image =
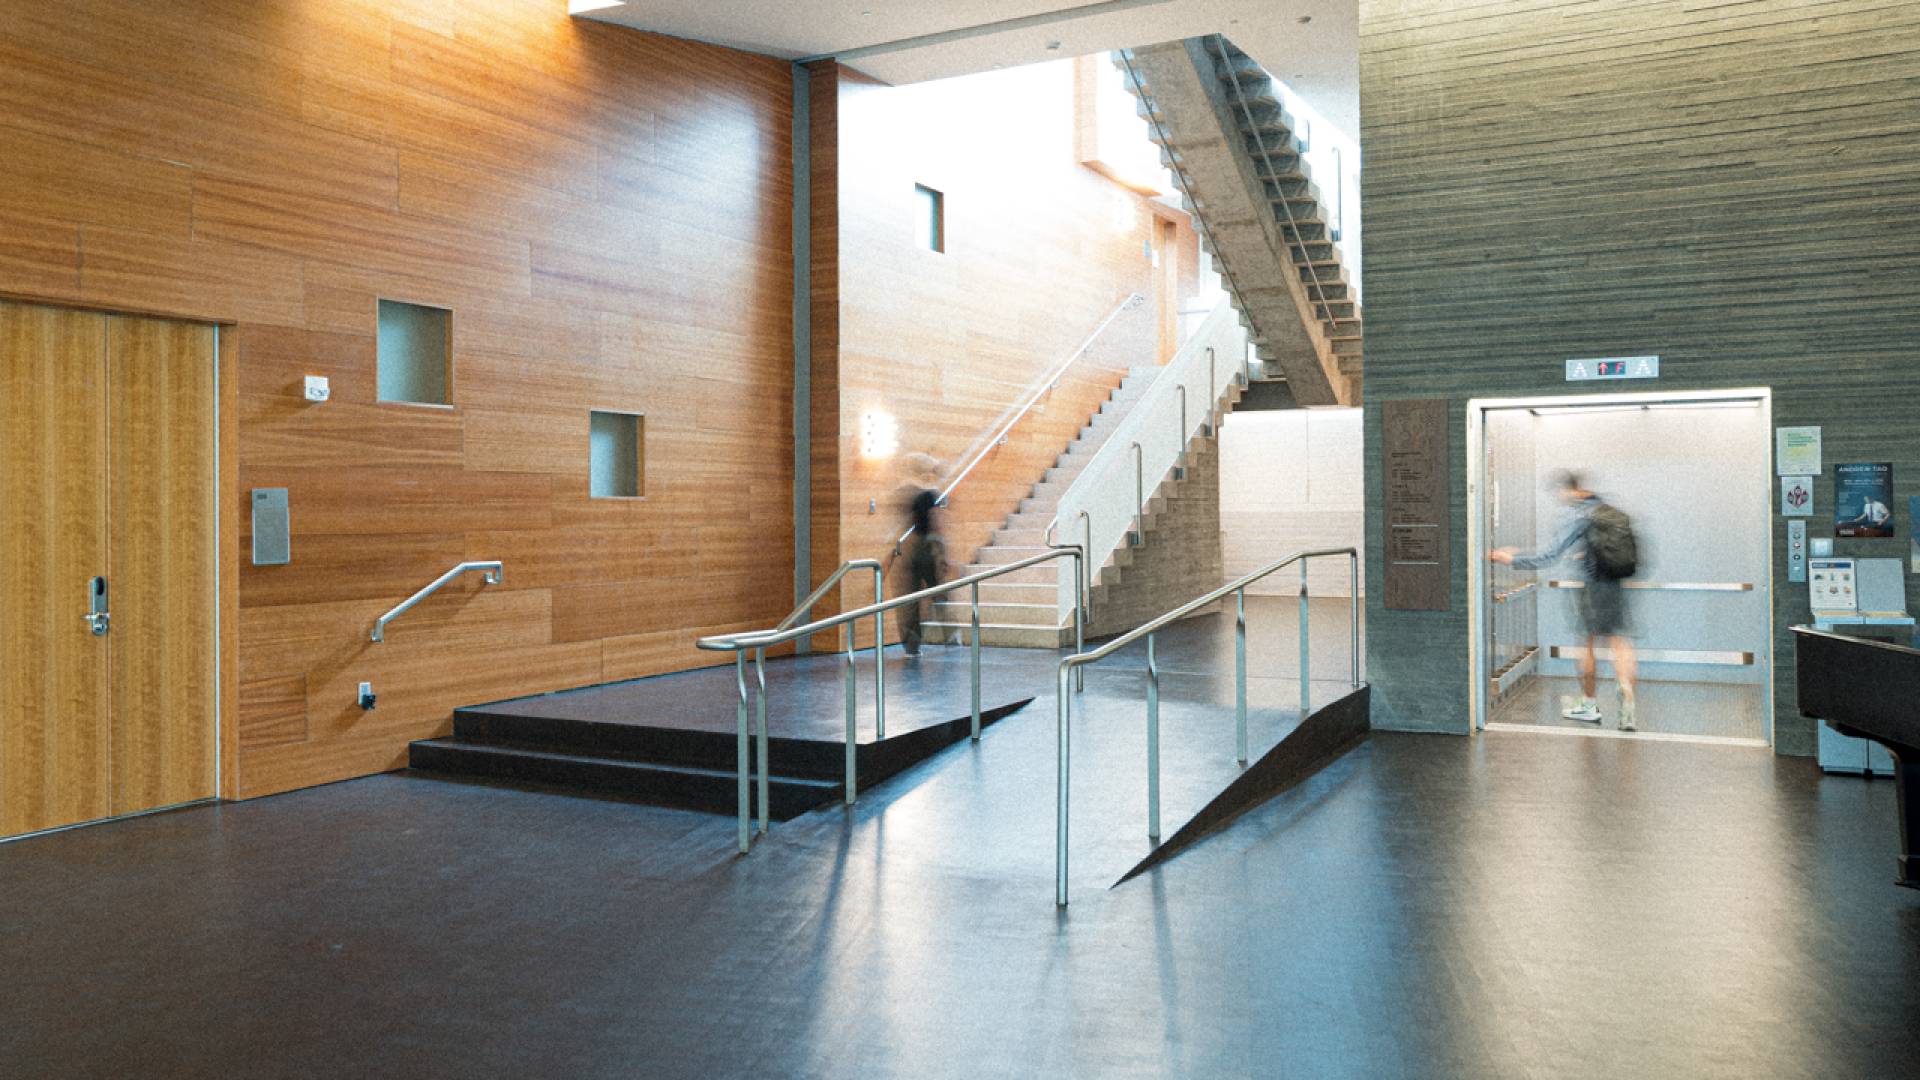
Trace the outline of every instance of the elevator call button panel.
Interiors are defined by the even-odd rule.
[[[1855,560],[1850,558],[1810,559],[1809,570],[1810,607],[1815,612],[1852,612],[1858,610]]]

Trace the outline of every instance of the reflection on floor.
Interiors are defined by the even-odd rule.
[[[1637,730],[1644,735],[1739,740],[1765,744],[1767,729],[1763,688],[1752,685],[1657,681],[1642,681],[1637,688]],[[1597,697],[1604,719],[1599,726],[1562,717],[1563,697],[1580,695],[1579,679],[1570,677],[1536,676],[1495,704],[1488,723],[1614,732],[1619,718],[1617,683],[1610,679],[1599,680]]]

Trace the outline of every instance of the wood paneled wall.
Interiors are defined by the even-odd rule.
[[[238,698],[227,703],[228,795],[258,795],[400,766],[407,741],[444,730],[456,705],[702,664],[694,635],[777,620],[791,591],[791,81],[784,62],[567,18],[564,0],[329,0],[325,3],[88,0],[62,4],[7,3],[0,21],[0,294],[232,323],[222,342],[236,360],[238,484],[291,489],[292,565],[239,569]],[[375,300],[385,296],[454,310],[454,406],[433,408],[375,402]],[[588,499],[588,409],[600,407],[647,413],[647,499]],[[375,646],[366,631],[381,612],[462,558],[504,559],[502,586],[466,581],[409,613]],[[330,376],[334,400],[317,406],[301,399],[303,374]],[[373,681],[380,706],[365,714],[353,704],[357,681]]]
[[[899,459],[914,450],[932,453],[952,469],[1027,388],[1074,350],[1125,297],[1138,291],[1147,302],[1118,320],[1095,351],[956,492],[945,525],[951,560],[967,562],[1071,441],[1129,365],[1156,364],[1155,272],[1147,245],[1160,218],[1148,199],[1077,163],[1074,64],[1064,61],[906,87],[882,87],[850,72],[841,77],[838,107],[840,558],[883,557],[904,527]],[[937,254],[916,245],[914,184],[924,184],[944,193],[946,251]],[[877,409],[898,421],[900,451],[888,459],[863,459],[859,442],[861,416]],[[1197,245],[1184,222],[1174,233],[1182,298],[1196,292]]]
[[[1776,425],[1823,425],[1828,472],[1815,489],[1823,514],[1831,508],[1833,462],[1893,461],[1901,506],[1920,475],[1920,370],[1912,355],[1920,328],[1920,52],[1920,6],[1860,1],[1765,0],[1716,6],[1665,0],[1627,5],[1599,0],[1512,0],[1464,5],[1444,0],[1361,0],[1362,90],[1367,236],[1367,505],[1381,505],[1378,404],[1394,397],[1449,397],[1458,424],[1467,398],[1567,392],[1562,363],[1569,357],[1660,354],[1660,389],[1772,386]],[[1377,602],[1380,535],[1370,530],[1368,629],[1376,725],[1464,731],[1467,688],[1466,565],[1456,561],[1451,612],[1386,612]],[[1808,619],[1805,589],[1786,584],[1784,525],[1774,514],[1776,748],[1785,753],[1811,753],[1813,728],[1795,709],[1789,626]],[[1464,439],[1453,442],[1454,551],[1466,553]],[[1837,542],[1840,555],[1904,556],[1905,526],[1896,540]]]

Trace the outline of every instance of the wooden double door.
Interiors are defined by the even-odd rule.
[[[0,302],[0,838],[209,798],[215,794],[217,762],[217,498],[216,329],[212,326]]]

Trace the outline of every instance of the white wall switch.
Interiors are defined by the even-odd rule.
[[[329,379],[324,376],[307,375],[304,379],[304,396],[306,400],[314,402],[323,402],[328,400],[330,396],[330,386]]]

